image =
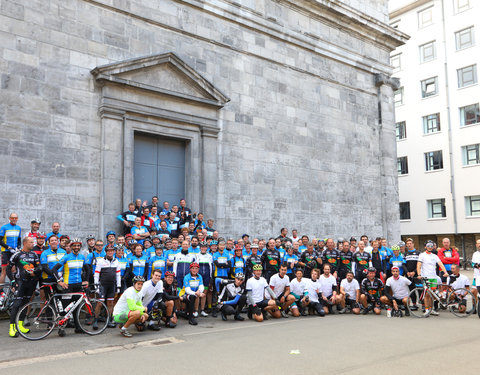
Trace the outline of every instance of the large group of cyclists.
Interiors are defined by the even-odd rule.
[[[40,231],[41,221],[33,218],[29,231],[23,235],[15,212],[10,214],[8,223],[0,227],[0,244],[2,248],[2,272],[0,276],[0,311],[10,315],[9,336],[40,340],[55,330],[63,337],[70,327],[75,333],[100,334],[106,329],[118,327],[123,336],[132,337],[131,330],[174,328],[183,320],[194,326],[202,319],[209,317],[240,321],[247,319],[258,321],[313,315],[321,317],[331,314],[372,314],[392,317],[415,316],[420,318],[438,315],[440,311],[447,310],[459,317],[466,317],[477,312],[480,318],[480,305],[477,298],[480,287],[480,239],[476,243],[476,250],[469,264],[475,269],[472,283],[461,271],[459,254],[448,238],[443,239],[441,247],[432,241],[427,241],[422,251],[417,250],[411,238],[389,247],[385,238],[368,239],[365,235],[358,239],[316,239],[282,228],[279,235],[268,239],[252,238],[246,233],[236,240],[220,237],[213,220],[204,220],[203,214],[191,212],[183,198],[178,205],[162,204],[154,196],[150,204],[138,200],[130,204],[127,211],[116,217],[123,225],[123,233],[107,232],[104,239],[89,234],[84,241],[61,233],[60,223],[54,222],[50,233]]]

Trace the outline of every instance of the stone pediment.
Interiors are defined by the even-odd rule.
[[[172,52],[162,54],[127,60],[97,67],[91,71],[97,82],[118,84],[142,90],[146,90],[151,92],[175,97],[184,100],[188,100],[218,107],[223,107],[230,99],[186,63]]]

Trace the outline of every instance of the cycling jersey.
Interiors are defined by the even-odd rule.
[[[148,270],[148,256],[143,254],[139,257],[131,253],[128,257],[128,267],[132,276],[144,276],[145,278],[145,275]]]
[[[232,275],[233,278],[237,273],[245,273],[245,261],[243,257],[233,257],[230,261],[231,265]]]
[[[154,303],[154,298],[159,294],[163,294],[164,289],[163,288],[163,282],[160,280],[158,283],[154,284],[152,280],[147,280],[143,285],[141,291],[142,295],[142,299],[143,305],[148,307],[153,301]]]
[[[391,267],[398,267],[400,272],[400,275],[403,275],[404,271],[404,266],[406,262],[402,254],[399,254],[397,257],[394,255],[390,257],[389,262],[390,267],[389,267],[391,270]]]
[[[202,276],[205,288],[206,287],[208,287],[210,283],[212,272],[213,274],[213,258],[211,254],[207,253],[204,254],[201,253],[197,254],[197,259],[199,266],[199,274]]]
[[[59,239],[61,239],[59,238],[63,235],[62,234],[58,232],[56,233],[52,231],[53,232],[48,233],[46,236],[46,242],[48,243],[49,238],[54,235]]]
[[[361,292],[367,296],[367,298],[370,302],[379,300],[383,292],[384,286],[381,280],[380,279],[375,277],[371,282],[368,278],[363,279],[362,283],[361,284]]]
[[[121,258],[119,258],[115,256],[119,263],[120,273],[122,277],[124,276],[128,265],[128,258],[125,256],[124,256]]]
[[[174,262],[175,258],[175,255],[181,252],[180,249],[175,249],[177,250],[172,249],[164,252],[164,254],[167,258],[168,261],[173,262]],[[171,266],[167,266],[167,270],[169,271],[173,271],[173,265]]]
[[[17,281],[29,281],[34,280],[37,275],[41,273],[40,261],[38,255],[32,251],[24,252],[26,251],[18,251],[14,253],[10,259],[7,269],[7,273],[10,279],[13,280],[13,277]],[[11,274],[11,268],[15,265],[15,275]]]
[[[280,252],[279,254],[278,250],[273,249],[273,250],[268,249],[262,254],[261,258],[263,265],[265,273],[267,277],[272,275],[278,272],[281,259]]]
[[[334,249],[331,250],[327,249],[323,251],[322,256],[323,264],[329,264],[330,266],[330,272],[333,274],[338,269],[340,258],[340,254],[338,250]]]
[[[121,275],[120,264],[118,259],[114,258],[110,260],[106,257],[102,258],[97,258],[97,262],[96,269],[94,275],[94,284],[115,284],[117,288],[121,286]]]
[[[275,248],[275,250],[277,250],[279,252],[280,256],[280,261],[282,261],[286,253],[286,250],[284,248],[280,247],[281,248]]]
[[[183,286],[184,277],[190,272],[189,269],[191,263],[196,262],[197,258],[195,254],[190,253],[186,254],[181,252],[177,254],[176,253],[174,262],[173,271],[175,273],[178,286],[181,290]]]
[[[162,273],[162,279],[164,276],[167,262],[167,258],[163,255],[160,256],[156,255],[152,257],[151,257],[148,262],[149,265],[147,278],[150,279],[154,270],[160,270]]]
[[[230,265],[230,255],[225,249],[221,254],[219,250],[213,254],[213,261],[215,265],[215,269],[214,274],[215,277],[228,277]]]
[[[253,266],[257,264],[261,264],[261,259],[260,255],[256,254],[258,255],[252,255],[247,259],[246,264],[246,279],[247,279],[252,275],[253,271]]]
[[[144,226],[138,227],[135,226],[131,228],[130,233],[133,235],[144,234],[149,233],[148,229]],[[144,241],[144,239],[136,239],[137,242],[143,245]]]
[[[181,293],[179,294],[181,295],[185,293],[188,295],[194,295],[198,291],[203,292],[204,290],[203,280],[202,276],[198,274],[194,276],[190,273],[189,273],[184,277],[183,284],[183,288]]]
[[[359,275],[363,274],[363,271],[368,269],[370,265],[371,260],[371,256],[368,252],[364,251],[362,252],[358,251],[354,253],[354,257],[353,259],[355,262],[357,275]]]
[[[411,251],[407,251],[405,255],[405,264],[407,272],[415,272],[416,275],[417,267],[417,263],[420,253],[415,249]]]
[[[424,252],[420,254],[418,258],[418,262],[421,262],[421,276],[424,277],[433,278],[437,278],[436,269],[437,264],[441,261],[440,260],[439,258],[436,254]]]
[[[295,265],[298,261],[298,256],[294,254],[290,255],[287,253],[284,257],[283,261],[287,263],[287,274],[291,274],[293,273],[295,269]],[[293,263],[293,268],[292,266]]]
[[[234,305],[238,303],[240,299],[241,296],[245,294],[245,289],[243,286],[243,284],[239,286],[235,286],[234,282],[230,282],[225,288],[224,287],[218,298],[218,302],[223,302],[224,305]]]
[[[350,251],[342,251],[340,252],[339,253],[339,264],[338,269],[339,279],[343,279],[348,271],[353,271],[354,258],[354,254]]]
[[[94,273],[96,268],[97,260],[97,258],[102,258],[106,256],[105,251],[102,250],[101,252],[94,251],[94,252],[88,254],[86,258],[86,264],[90,265],[91,267],[91,272]]]
[[[321,258],[315,250],[313,250],[312,253],[305,251],[301,254],[300,261],[301,262],[305,264],[305,268],[304,275],[308,279],[311,275],[311,270],[318,267],[317,258]]]
[[[48,267],[48,269],[52,270],[55,265],[67,254],[65,250],[59,248],[56,252],[51,249],[45,250],[42,254],[40,258],[40,262],[42,266],[47,267]],[[45,272],[42,273],[42,279],[52,281],[56,279],[55,278]]]
[[[0,237],[5,244],[14,249],[21,247],[21,227],[17,225],[12,225],[11,222],[0,227]],[[1,247],[1,252],[9,252],[8,248]]]
[[[82,272],[86,263],[85,257],[80,254],[76,255],[72,252],[73,253],[67,254],[60,259],[58,264],[54,268],[55,271],[59,269],[63,265],[63,279],[66,284],[76,284],[82,282]]]
[[[113,314],[115,317],[115,321],[119,322],[120,319],[116,317],[123,314],[127,314],[131,311],[135,311],[137,310],[143,312],[144,308],[142,302],[143,294],[137,290],[133,286],[126,289],[117,302],[113,310]]]

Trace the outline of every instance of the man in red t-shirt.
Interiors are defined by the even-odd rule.
[[[460,260],[459,254],[456,248],[450,246],[450,242],[449,238],[444,238],[442,241],[443,248],[438,249],[438,256],[445,267],[449,274],[451,274],[451,268],[452,264],[460,265],[459,259]]]

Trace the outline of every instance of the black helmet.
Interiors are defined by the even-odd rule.
[[[145,278],[142,276],[134,276],[132,280],[134,285],[135,283],[139,282],[145,282]]]

